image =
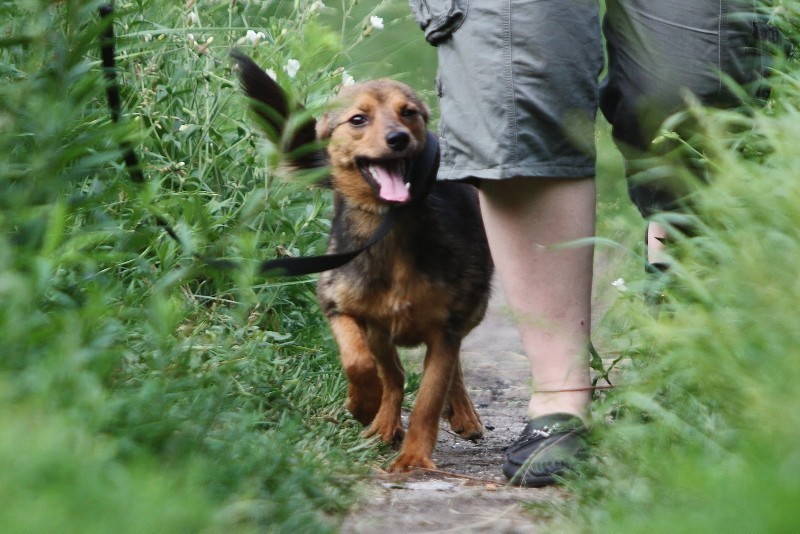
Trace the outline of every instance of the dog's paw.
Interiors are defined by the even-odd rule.
[[[388,444],[399,443],[404,439],[405,432],[401,425],[399,420],[395,421],[385,422],[378,418],[376,418],[368,428],[362,432],[362,437],[369,438],[369,437],[378,436],[382,442]]]
[[[448,418],[451,429],[461,437],[470,440],[475,440],[482,437],[484,428],[477,413],[473,410],[469,410],[449,411]]]
[[[346,405],[347,410],[351,413],[353,417],[365,426],[373,422],[380,408],[381,402],[381,390],[371,391],[364,391],[360,390],[350,395]]]
[[[423,454],[412,451],[403,450],[400,454],[389,466],[388,471],[392,473],[408,472],[416,468],[436,469],[436,466],[428,455]]]
[[[461,437],[470,440],[475,440],[482,437],[484,428],[478,415],[471,402],[467,397],[466,402],[456,402],[452,401],[442,414],[448,419],[451,429]]]

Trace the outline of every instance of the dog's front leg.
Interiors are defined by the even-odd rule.
[[[460,340],[446,339],[445,333],[441,333],[429,341],[425,358],[422,381],[410,419],[408,432],[401,452],[388,469],[393,472],[407,471],[415,467],[436,468],[431,458],[438,434],[438,423],[449,391],[460,349]]]
[[[328,318],[334,336],[339,347],[343,369],[348,379],[348,395],[347,408],[356,420],[365,425],[371,424],[381,406],[382,387],[378,372],[375,358],[372,353],[368,342],[365,327],[352,316],[343,314],[335,314]]]
[[[366,437],[378,435],[384,443],[400,442],[404,434],[401,418],[401,410],[404,391],[404,371],[395,346],[390,340],[386,333],[376,329],[369,329],[368,333],[369,343],[378,364],[378,372],[383,389],[383,393],[379,409],[370,427],[362,434]]]

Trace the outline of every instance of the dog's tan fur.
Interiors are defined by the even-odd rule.
[[[429,207],[411,208],[397,227],[375,247],[346,266],[321,274],[317,293],[339,347],[343,366],[349,381],[347,406],[356,419],[369,426],[363,433],[389,443],[403,440],[401,413],[405,376],[396,347],[427,344],[422,381],[401,452],[391,465],[389,471],[404,471],[414,467],[434,468],[431,456],[436,441],[439,419],[444,410],[453,430],[469,440],[482,436],[483,427],[464,386],[459,359],[460,340],[482,319],[487,303],[491,265],[475,203],[475,193],[467,185],[449,184],[433,191],[441,198],[436,211]],[[331,182],[337,200],[329,251],[345,250],[366,240],[376,228],[388,207],[359,169],[359,160],[381,161],[413,157],[425,147],[428,110],[409,87],[386,79],[346,88],[337,98],[335,106],[317,124],[317,137],[328,140]],[[470,222],[481,229],[471,237],[432,219],[457,209],[467,210]],[[442,273],[442,264],[424,256],[455,253],[479,256],[478,262],[464,261],[464,273]],[[408,133],[408,144],[400,152],[387,145],[388,137],[398,132]],[[419,231],[436,233],[433,242],[415,243]],[[415,216],[432,221],[429,231],[414,222]],[[419,245],[430,248],[426,251],[415,250]],[[446,192],[458,192],[448,200]]]
[[[417,467],[434,467],[431,457],[436,440],[439,419],[444,414],[454,431],[469,440],[482,436],[483,427],[464,386],[459,357],[461,339],[483,319],[489,295],[492,265],[474,188],[464,184],[439,182],[432,184],[415,163],[427,144],[428,109],[409,86],[386,79],[345,87],[319,122],[305,120],[293,131],[287,131],[291,106],[285,93],[261,68],[241,53],[234,52],[243,85],[270,139],[285,150],[295,168],[310,169],[329,164],[334,203],[329,252],[338,253],[363,247],[393,204],[400,206],[395,225],[384,238],[344,265],[321,274],[317,294],[339,347],[343,366],[349,381],[347,407],[356,419],[367,426],[365,436],[378,436],[387,444],[404,439],[401,415],[405,375],[396,347],[426,344],[423,376],[401,452],[391,465],[389,471],[404,471]],[[327,141],[327,151],[305,149],[316,135],[317,141]]]

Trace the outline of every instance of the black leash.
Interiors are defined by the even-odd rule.
[[[399,213],[398,208],[391,208],[384,216],[381,223],[362,247],[347,252],[305,257],[287,257],[264,261],[260,266],[260,273],[267,276],[281,275],[286,276],[296,276],[322,272],[340,267],[344,265],[385,237],[394,226],[397,221]]]
[[[425,176],[425,181],[420,183],[416,191],[412,191],[412,197],[408,204],[390,207],[382,219],[381,223],[362,247],[346,252],[307,257],[290,257],[264,261],[260,267],[260,272],[265,275],[270,274],[276,274],[294,276],[322,272],[340,267],[347,263],[385,237],[397,222],[402,211],[406,208],[424,199],[429,193],[437,174],[440,153],[438,140],[436,136],[428,131],[425,148],[421,154],[416,157],[409,170],[408,176]]]
[[[101,35],[101,57],[106,84],[106,93],[113,123],[119,123],[121,115],[121,99],[116,77],[115,52],[115,40],[113,22],[113,8],[111,4],[99,6],[100,18],[105,20],[106,26]],[[125,163],[133,183],[144,183],[144,177],[137,157],[132,147],[128,141],[123,141],[120,145]]]
[[[112,122],[119,124],[121,116],[121,99],[116,75],[115,52],[115,39],[113,21],[113,4],[100,5],[99,13],[106,26],[101,34],[101,61],[106,82],[105,86],[108,104],[111,111]],[[144,176],[138,159],[129,141],[121,141],[120,146],[126,167],[133,182],[139,184],[144,183]],[[177,234],[168,221],[159,215],[155,215],[157,224],[175,241],[183,247],[183,244]]]
[[[395,225],[402,210],[406,207],[422,200],[429,193],[437,174],[439,159],[439,144],[436,136],[428,132],[425,149],[414,161],[409,170],[409,177],[420,176],[425,178],[412,192],[412,198],[408,204],[401,206],[390,206],[381,223],[362,247],[346,252],[306,257],[289,257],[263,261],[259,267],[259,272],[266,276],[297,276],[317,273],[341,267],[385,237]],[[99,8],[101,18],[106,20],[107,25],[101,36],[101,57],[106,83],[107,98],[113,122],[118,123],[121,116],[121,100],[116,76],[115,53],[115,40],[113,24],[113,5],[107,4]],[[120,144],[126,167],[133,182],[143,184],[144,178],[138,159],[129,142],[125,141]],[[213,267],[225,269],[236,269],[240,267],[237,262],[195,255],[197,259]],[[183,247],[183,244],[175,231],[163,217],[156,215],[156,220],[160,227],[174,240]]]

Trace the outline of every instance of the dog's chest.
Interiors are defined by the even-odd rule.
[[[331,304],[335,312],[351,315],[385,330],[397,344],[412,345],[424,342],[432,329],[442,328],[449,317],[452,297],[445,287],[411,267],[410,263],[396,258],[389,267],[385,267],[381,272],[361,270],[357,273],[333,272],[321,278],[320,296]]]

